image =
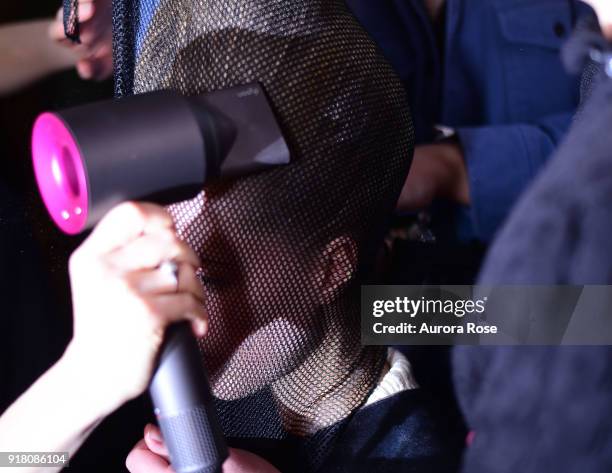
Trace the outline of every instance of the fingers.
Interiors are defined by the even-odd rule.
[[[161,433],[158,427],[152,424],[148,424],[144,430],[144,439],[138,442],[129,454],[126,460],[126,466],[131,473],[172,473],[174,472],[169,463],[169,455],[164,443]]]
[[[163,233],[174,229],[174,224],[169,214],[161,207],[153,204],[128,202],[119,205],[111,210],[100,222],[86,241],[86,245],[99,253],[111,252],[129,243],[144,234]]]
[[[244,450],[229,448],[229,456],[223,465],[223,473],[250,473],[254,472],[261,473],[280,473],[274,466],[262,458],[250,452]]]
[[[174,471],[164,457],[157,454],[150,450],[144,440],[140,440],[128,455],[126,459],[126,467],[130,473],[174,473]]]
[[[168,213],[161,207],[151,204],[126,203],[115,207],[99,224],[84,244],[71,256],[70,271],[73,284],[80,279],[75,275],[85,274],[97,268],[100,276],[117,282],[118,297],[129,296],[138,301],[140,308],[152,316],[157,327],[161,329],[175,322],[190,321],[196,336],[201,337],[207,333],[208,319],[204,306],[204,292],[195,272],[199,265],[199,260],[193,251],[175,235],[173,223]],[[177,277],[161,270],[160,264],[165,261],[174,261],[178,269]]]
[[[77,62],[76,67],[77,72],[80,78],[84,80],[89,80],[93,79],[96,74],[95,67],[95,63],[88,59],[82,59]]]
[[[169,453],[166,447],[159,427],[153,424],[147,424],[145,427],[144,436],[144,440],[147,447],[154,453],[162,457],[169,462]]]
[[[121,271],[132,271],[155,268],[165,261],[173,261],[178,265],[187,264],[193,267],[199,267],[200,263],[198,258],[188,245],[179,239],[171,229],[150,234],[146,234],[134,240],[127,243],[109,254],[109,263]]]
[[[159,269],[152,271],[143,271],[126,275],[129,286],[135,289],[138,293],[155,295],[150,304],[155,313],[163,314],[163,325],[182,320],[191,321],[194,333],[198,338],[206,335],[209,323],[208,315],[204,307],[204,292],[202,286],[197,278],[195,268],[188,264],[179,265],[178,276],[178,290],[174,277]]]
[[[60,8],[49,29],[49,37],[54,41],[73,51],[76,56],[80,58],[76,67],[78,73],[81,78],[87,80],[105,80],[113,73],[112,52],[111,5],[108,0],[80,0],[78,4],[79,37],[80,41],[78,45],[65,36],[63,20],[63,8]]]
[[[185,292],[190,293],[200,300],[204,301],[204,292],[201,284],[197,277],[195,268],[186,262],[178,266],[178,274],[176,278],[171,274],[158,268],[154,270],[139,271],[131,273],[126,276],[130,286],[134,288],[139,292],[145,294],[160,295],[166,293],[174,293]]]
[[[103,44],[93,55],[89,55],[80,59],[76,65],[77,72],[82,79],[87,80],[95,80],[97,81],[104,80],[110,76],[113,72],[112,51],[110,44]]]
[[[150,306],[151,311],[155,314],[160,314],[159,317],[163,318],[163,324],[164,326],[183,321],[191,321],[195,336],[202,337],[207,333],[208,327],[208,316],[206,311],[202,302],[191,294],[185,293],[180,294],[164,295],[157,296],[151,299]]]
[[[63,8],[60,8],[57,13],[54,21],[49,31],[50,37],[58,42],[68,38],[65,37],[63,21]],[[79,23],[84,23],[92,19],[95,13],[95,3],[91,0],[80,0],[78,6],[78,15]]]
[[[126,460],[126,465],[130,473],[175,473],[169,463],[169,455],[160,431],[158,427],[149,423],[145,428],[144,439],[139,442],[131,451]],[[223,473],[248,473],[252,472],[265,473],[280,473],[275,467],[262,458],[252,453],[242,450],[229,448],[229,458],[223,463]]]

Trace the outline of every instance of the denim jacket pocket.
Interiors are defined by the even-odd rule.
[[[509,121],[518,120],[525,122],[536,121],[547,115],[574,111],[577,94],[577,81],[565,72],[560,56],[560,49],[571,32],[572,18],[570,3],[566,0],[496,0],[495,4],[500,30],[500,64],[503,68],[508,115]]]
[[[528,45],[554,50],[558,50],[569,36],[573,27],[570,7],[568,0],[533,0],[519,1],[497,0],[496,5],[502,36],[509,43]]]

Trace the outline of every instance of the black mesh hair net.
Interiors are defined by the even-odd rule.
[[[341,0],[117,0],[114,7],[116,84],[119,95],[169,88],[191,95],[257,81],[265,88],[287,141],[294,161],[287,167],[206,188],[196,199],[169,207],[181,236],[198,252],[204,264],[201,273],[211,320],[210,335],[200,342],[204,361],[209,370],[223,428],[229,437],[309,437],[341,421],[362,405],[380,378],[386,352],[379,347],[363,347],[360,342],[360,285],[367,280],[374,255],[409,168],[413,147],[413,132],[405,93],[393,70]]]

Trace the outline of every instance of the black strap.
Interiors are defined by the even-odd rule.
[[[78,0],[63,0],[63,21],[65,36],[73,42],[79,44],[80,42],[79,22],[78,15]]]
[[[113,0],[113,55],[115,86],[115,97],[121,97],[131,95],[133,91],[134,63],[135,59],[134,55],[135,45],[135,24],[137,16],[134,12],[137,10],[138,4],[137,0]]]

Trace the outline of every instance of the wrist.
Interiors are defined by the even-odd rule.
[[[103,386],[103,377],[87,363],[87,357],[82,356],[81,352],[72,340],[56,365],[59,374],[58,378],[61,379],[69,392],[67,399],[71,397],[70,402],[74,403],[75,411],[85,424],[94,424],[111,413],[121,405],[121,401],[108,396],[108,386]]]
[[[7,451],[67,451],[74,453],[82,442],[108,412],[97,396],[95,386],[90,384],[86,376],[82,376],[76,358],[68,351],[3,413],[0,419],[0,449]]]
[[[449,180],[446,189],[446,197],[463,205],[470,205],[470,199],[469,178],[461,144],[456,140],[450,140],[439,144],[443,158],[449,171]]]
[[[74,65],[76,61],[76,54],[65,46],[53,40],[49,36],[49,31],[55,20],[34,20],[27,23],[27,28],[28,38],[23,41],[27,41],[31,55],[29,59],[32,65],[40,68],[47,73],[53,73],[68,69]]]

